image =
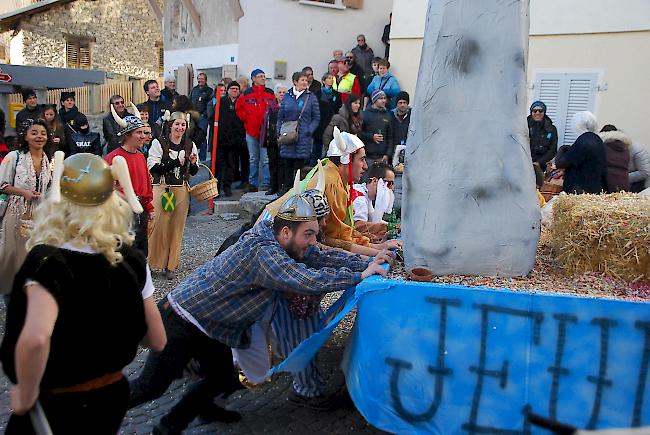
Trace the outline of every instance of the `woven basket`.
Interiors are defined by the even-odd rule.
[[[32,206],[31,201],[27,206],[26,210],[21,217],[19,221],[20,222],[19,229],[18,227],[20,237],[25,239],[29,238],[31,231],[33,227],[32,212]]]
[[[201,201],[205,201],[214,198],[218,196],[218,182],[217,180],[208,166],[201,164],[197,166],[202,166],[206,168],[209,172],[211,177],[209,180],[202,182],[190,188],[189,192],[196,200]]]

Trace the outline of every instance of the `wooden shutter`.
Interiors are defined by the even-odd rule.
[[[73,37],[66,40],[66,66],[69,68],[89,69],[92,67],[91,42],[86,40],[81,40]]]
[[[78,41],[66,41],[66,66],[69,68],[78,68],[79,64],[79,45]]]
[[[158,53],[158,69],[161,74],[164,70],[164,48],[161,42],[156,46]]]
[[[541,100],[547,105],[547,115],[553,120],[558,120],[557,116],[559,103],[560,94],[561,80],[556,78],[540,79],[540,85],[539,94],[536,100]]]
[[[361,9],[363,6],[363,0],[344,0],[344,5],[349,8],[356,9]]]
[[[588,110],[593,112],[593,104],[589,104],[592,100],[591,96],[595,93],[595,83],[588,79],[577,79],[569,79],[568,88],[568,96],[564,135],[562,144],[572,144],[577,137],[572,126],[572,118],[575,113]]]
[[[598,73],[538,73],[535,78],[534,93],[534,99],[544,102],[547,106],[547,114],[552,120],[558,131],[558,146],[573,144],[576,138],[572,125],[572,117],[576,112],[588,110],[594,113],[596,89],[598,78]]]
[[[91,52],[90,43],[80,43],[79,54],[79,68],[84,69],[91,69]]]

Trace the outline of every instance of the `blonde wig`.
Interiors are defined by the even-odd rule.
[[[134,234],[131,230],[133,219],[133,212],[128,203],[113,192],[105,202],[96,206],[83,206],[74,204],[64,197],[58,202],[50,194],[34,211],[34,225],[32,229],[26,246],[28,250],[37,245],[46,244],[59,247],[66,243],[79,247],[88,247],[102,254],[112,265],[116,265],[122,261],[122,255],[118,251],[124,244],[131,245],[134,240]]]

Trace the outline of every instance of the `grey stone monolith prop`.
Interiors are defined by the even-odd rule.
[[[431,0],[429,4],[412,121],[410,125],[404,177],[404,201],[402,213],[402,233],[407,267],[428,266],[436,274],[524,276],[533,268],[540,228],[540,215],[529,148],[527,124],[526,71],[529,28],[529,0]]]

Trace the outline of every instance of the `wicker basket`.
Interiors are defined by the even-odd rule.
[[[31,231],[33,227],[32,212],[32,205],[30,201],[27,206],[26,210],[21,216],[19,222],[20,224],[18,229],[20,237],[27,239],[29,238]]]
[[[206,168],[209,172],[211,177],[209,180],[202,182],[190,188],[189,192],[196,200],[201,201],[205,201],[214,198],[218,196],[218,182],[209,167],[203,164],[199,164],[198,166],[202,166]]]

